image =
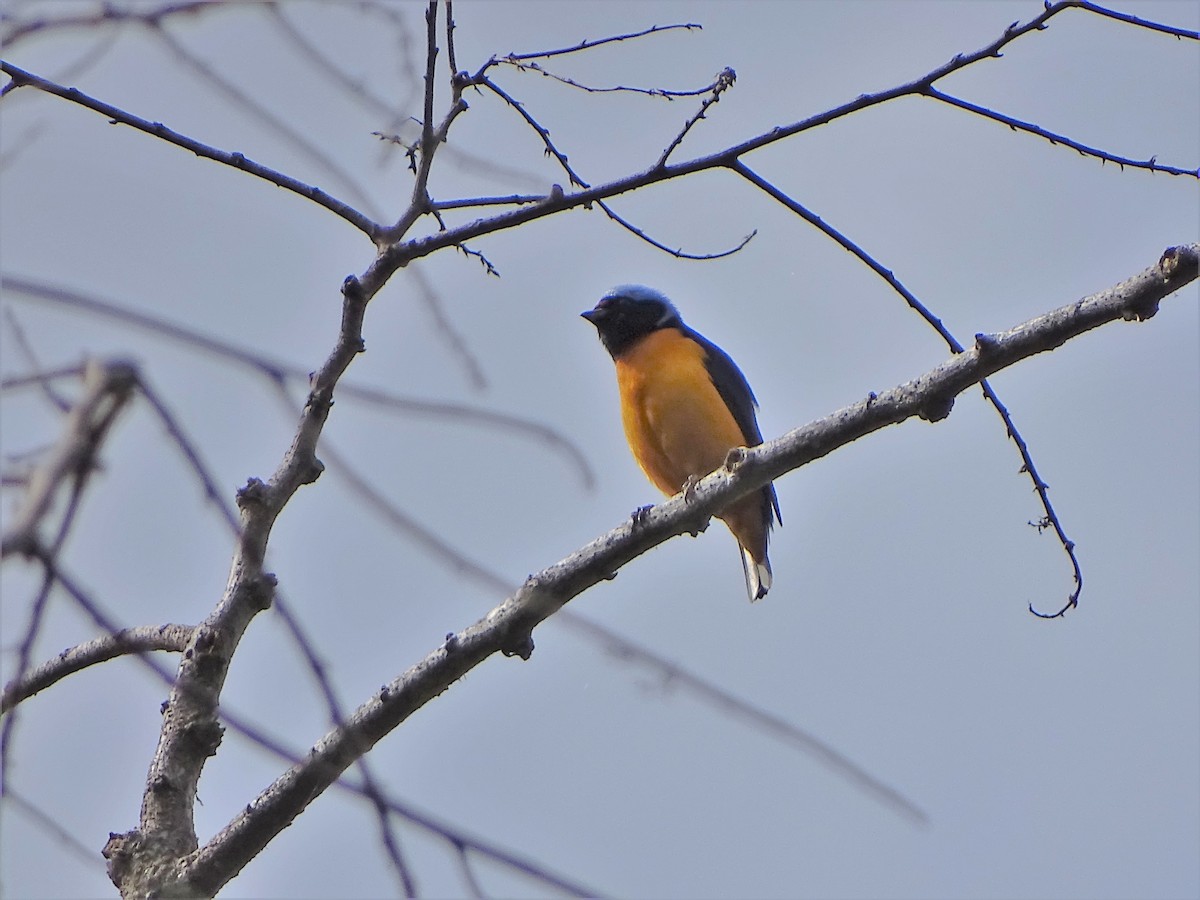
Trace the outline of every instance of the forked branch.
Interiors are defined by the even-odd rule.
[[[287,771],[209,842],[181,862],[172,890],[182,889],[213,895],[356,759],[428,701],[435,698],[482,661],[497,652],[528,658],[533,649],[532,630],[581,592],[612,577],[626,563],[669,538],[701,529],[714,512],[791,470],[814,461],[867,434],[916,416],[933,421],[947,416],[957,395],[988,376],[1035,354],[1053,349],[1093,328],[1119,319],[1143,320],[1155,314],[1160,300],[1194,281],[1200,269],[1200,245],[1169,248],[1156,264],[1110,289],[1057,309],[996,335],[977,335],[975,345],[909,382],[863,400],[734,457],[731,463],[701,480],[687,498],[678,496],[652,509],[635,524],[631,520],[528,579],[520,589],[474,625],[447,636],[445,643],[383,688],[350,716],[345,727],[331,732],[314,745],[304,762]]]

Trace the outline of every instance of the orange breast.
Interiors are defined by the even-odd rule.
[[[720,466],[731,448],[744,445],[747,441],[707,373],[704,348],[670,328],[651,332],[615,361],[625,433],[634,457],[653,484],[668,496],[679,492],[689,477],[702,477]]]

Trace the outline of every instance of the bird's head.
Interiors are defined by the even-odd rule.
[[[618,285],[605,293],[594,308],[580,314],[597,328],[602,343],[613,357],[617,357],[643,336],[659,329],[683,326],[678,311],[666,296],[657,290],[641,285]]]

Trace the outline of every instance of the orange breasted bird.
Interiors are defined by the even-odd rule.
[[[684,323],[674,305],[661,293],[642,285],[621,285],[607,292],[583,317],[593,324],[615,363],[624,430],[633,456],[653,484],[670,497],[721,466],[731,448],[755,446],[763,440],[754,414],[757,402],[744,375],[725,352]],[[739,542],[750,601],[764,597],[771,585],[772,575],[767,553],[769,532],[776,520],[782,522],[775,490],[770,484],[717,513]]]

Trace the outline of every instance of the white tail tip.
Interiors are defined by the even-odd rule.
[[[744,548],[740,547],[745,576],[748,595],[751,602],[765,597],[772,584],[772,574],[768,560],[764,559],[761,563],[755,561],[749,552]]]

